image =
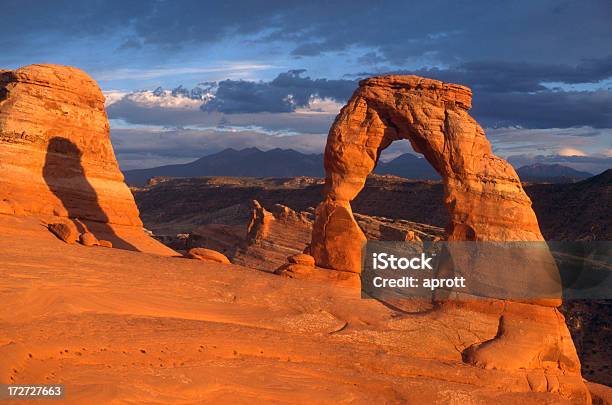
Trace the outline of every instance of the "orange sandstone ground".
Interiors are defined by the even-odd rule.
[[[0,215],[0,332],[0,381],[23,384],[65,383],[67,403],[140,403],[261,402],[300,403],[311,402],[471,404],[500,402],[511,404],[571,403],[554,393],[532,393],[525,373],[482,369],[461,363],[461,351],[473,341],[493,338],[497,329],[497,318],[458,309],[453,313],[412,315],[393,311],[377,301],[360,299],[358,291],[302,280],[288,279],[238,266],[167,257],[117,249],[64,244],[47,231],[35,218]]]

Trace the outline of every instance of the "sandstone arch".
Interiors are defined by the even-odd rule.
[[[384,76],[363,80],[347,104],[340,112],[330,130],[325,151],[326,183],[323,202],[318,205],[312,239],[311,252],[320,267],[359,273],[361,264],[360,251],[365,238],[353,217],[350,203],[363,187],[367,176],[373,170],[382,151],[395,140],[408,139],[415,151],[422,153],[443,179],[445,190],[444,202],[449,212],[450,220],[447,228],[448,240],[543,240],[530,200],[524,192],[516,172],[506,161],[494,155],[483,130],[467,112],[471,108],[472,92],[467,87],[414,76]]]
[[[443,179],[445,190],[444,203],[448,209],[450,221],[447,227],[447,240],[502,241],[543,241],[535,214],[514,169],[504,160],[494,155],[483,130],[467,112],[471,107],[472,92],[467,87],[414,76],[384,76],[363,80],[330,129],[325,152],[326,182],[323,201],[317,207],[310,251],[318,266],[346,272],[360,273],[361,267],[361,251],[365,238],[353,216],[350,203],[363,187],[367,176],[374,168],[381,152],[395,140],[408,139],[416,152],[422,153]],[[486,312],[493,311],[500,316],[499,334],[463,350],[464,361],[486,368],[535,370],[537,379],[543,368],[552,373],[547,387],[545,378],[544,390],[556,390],[558,374],[569,376],[561,390],[582,399],[589,397],[580,378],[580,363],[562,314],[554,307],[560,304],[559,297],[526,303],[496,300],[475,301],[468,305]],[[440,311],[453,311],[454,302],[439,302]],[[539,385],[530,381],[533,390],[538,390]]]

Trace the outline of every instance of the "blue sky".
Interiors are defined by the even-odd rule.
[[[498,154],[522,163],[558,161],[593,173],[610,167],[612,149],[612,4],[608,1],[420,1],[230,1],[58,1],[3,0],[0,30],[0,67],[12,69],[33,63],[56,63],[81,67],[96,79],[107,96],[114,145],[122,167],[131,168],[186,161],[229,147],[291,147],[311,153],[321,152],[330,123],[361,77],[392,72],[416,74],[468,85],[475,91],[473,115],[485,128]],[[180,84],[189,90],[198,86],[206,90],[198,100],[170,92]],[[391,147],[388,158],[410,149],[406,143]],[[158,85],[168,91],[153,94]]]

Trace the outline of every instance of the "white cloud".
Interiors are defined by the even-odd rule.
[[[553,155],[562,154],[568,156],[595,156],[610,148],[610,137],[612,133],[612,129],[606,128],[594,128],[586,127],[531,129],[512,127],[486,129],[487,136],[492,143],[495,153],[503,157],[516,154],[545,155]]]
[[[558,150],[558,155],[563,156],[586,156],[588,155],[584,152],[575,148],[567,147],[566,148],[562,148]]]
[[[193,99],[182,96],[173,96],[170,91],[166,91],[158,97],[150,91],[145,91],[128,94],[126,98],[140,106],[149,108],[154,107],[158,107],[172,109],[179,109],[198,110],[203,103],[203,101],[198,99]]]
[[[136,79],[140,80],[157,78],[171,76],[175,76],[197,74],[224,73],[224,76],[230,78],[251,72],[255,70],[260,70],[274,68],[274,65],[251,63],[227,63],[229,64],[211,67],[177,67],[144,69],[137,69],[123,68],[97,72],[92,73],[95,79],[100,81],[121,80],[132,80]]]
[[[142,91],[129,93],[118,91],[108,91],[104,92],[106,99],[105,106],[108,107],[123,100],[128,100],[132,102],[136,105],[143,108],[152,108],[157,107],[167,109],[199,110],[204,101],[200,99],[194,99],[180,95],[173,95],[170,90],[166,90],[161,94],[157,95],[150,91]]]
[[[336,101],[330,98],[323,98],[312,96],[309,101],[308,106],[304,107],[299,107],[295,109],[295,113],[300,114],[330,114],[337,115],[340,111],[344,104]]]
[[[215,128],[232,130],[236,127],[240,130],[258,128],[269,133],[281,134],[314,133],[327,134],[336,114],[322,113],[259,113],[237,114],[225,114],[217,112],[204,112],[191,108],[163,108],[158,104],[147,107],[126,97],[107,106],[112,128],[128,128],[137,125],[156,126],[164,128],[191,128],[206,129]]]
[[[107,107],[121,100],[127,95],[129,94],[129,93],[121,91],[111,90],[107,91],[103,91],[103,93],[106,99],[105,100],[105,107]]]

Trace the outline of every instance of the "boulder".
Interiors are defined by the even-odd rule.
[[[49,231],[63,241],[70,244],[75,243],[79,238],[79,233],[77,228],[75,224],[69,221],[64,222],[48,224]]]
[[[361,285],[361,282],[359,274],[348,272],[338,271],[330,269],[323,269],[308,265],[292,263],[286,263],[278,268],[275,272],[275,274],[288,278],[295,279],[312,280],[310,281],[329,283],[343,287],[346,287],[354,289],[359,289]]]
[[[220,263],[225,264],[230,264],[229,259],[223,254],[213,250],[204,248],[193,248],[189,250],[188,255],[189,258]]]
[[[99,245],[99,242],[95,235],[90,232],[85,232],[80,234],[79,241],[82,245],[90,247],[93,246]]]
[[[302,253],[300,253],[288,257],[287,260],[290,264],[291,263],[302,265],[309,267],[314,267],[315,263],[314,258],[310,255]]]
[[[99,246],[108,248],[112,248],[113,247],[112,242],[105,240],[99,240],[98,242]]]

